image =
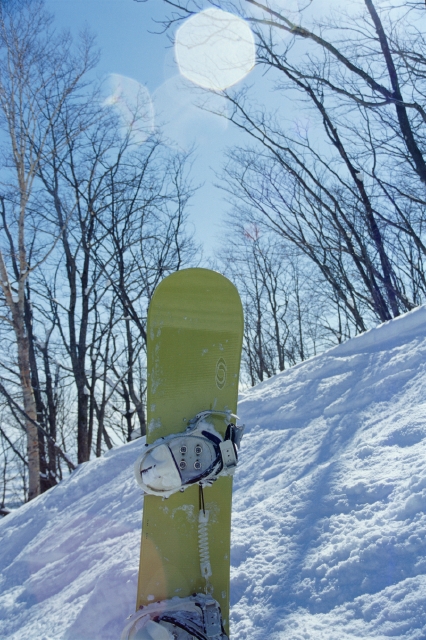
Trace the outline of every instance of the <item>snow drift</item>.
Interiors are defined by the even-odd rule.
[[[232,601],[231,640],[274,640],[376,638],[426,638],[426,309],[422,307],[272,378],[242,395],[238,411],[247,428],[235,482],[231,569]],[[0,638],[51,640],[117,640],[126,618],[134,609],[140,537],[142,495],[132,476],[132,465],[142,444],[140,440],[111,451],[102,458],[80,466],[68,480],[0,521]]]

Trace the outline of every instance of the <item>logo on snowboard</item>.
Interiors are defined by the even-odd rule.
[[[225,386],[227,375],[227,368],[224,358],[220,357],[216,365],[215,379],[217,387],[221,390]]]

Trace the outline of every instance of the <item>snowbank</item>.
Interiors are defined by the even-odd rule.
[[[420,308],[308,361],[255,387],[242,396],[238,413],[247,425],[239,468],[235,480],[232,562],[232,640],[341,640],[359,638],[426,638],[426,308]],[[82,465],[67,481],[0,521],[0,638],[51,640],[117,640],[126,617],[133,609],[135,599],[142,498],[132,475],[132,464],[142,443],[137,441],[114,450],[101,459]]]
[[[10,640],[51,640],[56,639],[83,640],[118,640],[125,619],[134,609],[141,524],[141,493],[132,477],[132,466],[141,442],[136,441],[122,447],[112,450],[102,458],[80,465],[70,478],[0,521],[0,638]]]

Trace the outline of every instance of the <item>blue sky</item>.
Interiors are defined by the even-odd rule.
[[[226,146],[240,139],[240,135],[224,120],[210,114],[201,112],[194,104],[200,97],[180,75],[174,59],[173,49],[167,36],[150,33],[158,29],[151,19],[164,17],[165,8],[161,0],[150,0],[146,3],[138,3],[131,0],[46,0],[46,6],[55,15],[57,27],[68,27],[74,35],[87,25],[97,36],[97,43],[101,51],[101,59],[97,70],[99,75],[106,76],[111,73],[120,74],[134,79],[146,86],[154,103],[156,122],[162,124],[166,135],[177,147],[187,149],[194,147],[194,163],[192,173],[194,183],[203,185],[194,197],[190,206],[190,219],[197,241],[203,245],[205,257],[211,256],[216,248],[220,250],[220,239],[223,235],[222,225],[227,207],[223,193],[214,186],[216,172],[220,171]]]
[[[69,28],[73,34],[77,34],[84,26],[88,26],[92,32],[96,34],[102,56],[98,69],[101,74],[117,73],[132,77],[142,83],[152,92],[162,84],[167,78],[176,73],[171,47],[166,35],[155,35],[149,32],[156,28],[152,20],[164,16],[164,10],[161,0],[150,0],[146,3],[138,3],[131,0],[46,0],[46,7],[56,16],[56,22],[59,26]]]

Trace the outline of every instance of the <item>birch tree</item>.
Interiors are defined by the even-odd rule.
[[[70,35],[56,34],[52,28],[52,18],[45,12],[42,0],[11,0],[0,4],[0,124],[4,141],[3,150],[0,238],[0,278],[4,301],[3,317],[11,326],[14,334],[23,405],[26,415],[27,450],[29,481],[28,498],[32,499],[40,493],[40,457],[35,396],[31,376],[30,332],[32,311],[27,296],[27,283],[32,274],[43,262],[55,246],[63,229],[54,236],[37,211],[37,177],[45,160],[46,144],[65,105],[78,98],[84,76],[96,61],[90,37],[83,36],[75,53]]]

